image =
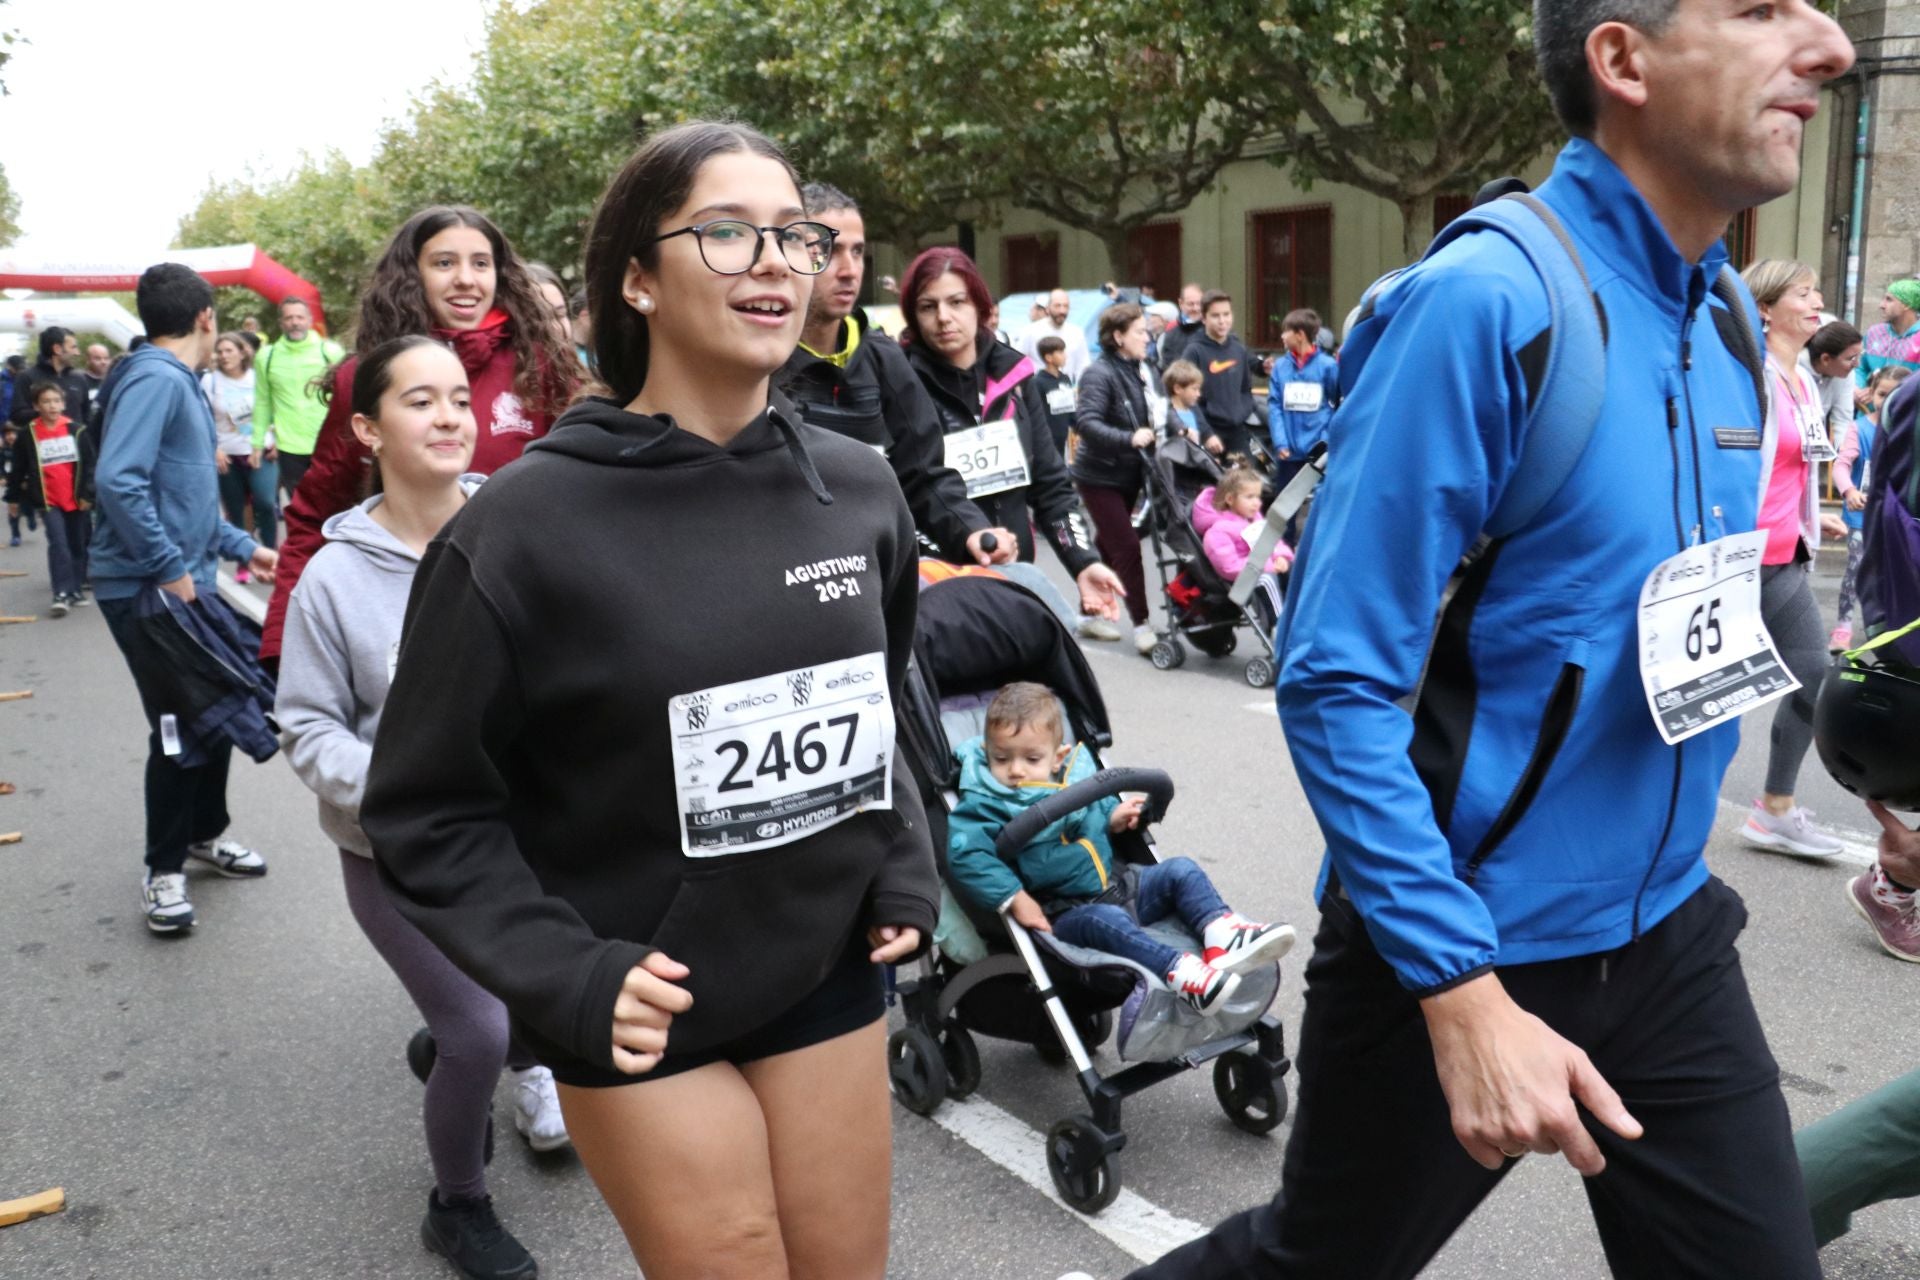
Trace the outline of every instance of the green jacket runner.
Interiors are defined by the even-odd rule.
[[[294,343],[283,337],[264,347],[255,365],[256,398],[252,437],[254,450],[264,449],[267,433],[272,430],[278,450],[297,455],[311,455],[328,408],[320,397],[315,382],[319,375],[345,357],[341,345],[311,332],[302,342]]]

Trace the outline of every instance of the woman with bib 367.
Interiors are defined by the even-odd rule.
[[[658,134],[615,176],[596,213],[585,256],[597,369],[612,395],[581,402],[468,504],[423,561],[361,816],[399,909],[508,1008],[520,1039],[554,1070],[572,1139],[649,1279],[809,1276],[881,1280],[886,1263],[890,1144],[880,965],[917,955],[935,920],[939,889],[923,811],[894,750],[894,710],[911,652],[917,563],[912,520],[889,465],[871,448],[804,425],[768,384],[797,344],[813,280],[831,255],[833,230],[807,219],[792,170],[774,144],[745,127],[694,122]]]

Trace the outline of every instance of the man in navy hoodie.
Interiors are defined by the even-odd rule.
[[[190,857],[229,877],[252,878],[267,873],[260,855],[223,836],[228,824],[225,797],[231,743],[207,744],[205,764],[181,767],[181,729],[146,683],[148,669],[138,621],[141,594],[154,587],[184,603],[215,593],[219,558],[243,562],[270,582],[277,555],[221,518],[215,463],[215,425],[193,371],[208,361],[217,337],[212,288],[185,265],[164,263],[146,270],[138,283],[137,306],[150,342],[126,357],[105,389],[105,422],[96,478],[97,527],[91,553],[95,597],[140,689],[151,731],[145,778],[147,870],[141,887],[148,928],[163,935],[191,929],[196,919],[186,892],[184,867]]]
[[[1277,641],[1279,714],[1298,775],[1329,844],[1298,1052],[1300,1090],[1278,1195],[1137,1274],[1141,1277],[1414,1277],[1520,1157],[1563,1155],[1581,1174],[1613,1275],[1808,1280],[1821,1274],[1778,1077],[1733,948],[1747,913],[1702,857],[1739,730],[1717,726],[1670,746],[1655,725],[1637,666],[1641,585],[1670,560],[1754,530],[1759,496],[1761,419],[1754,381],[1735,353],[1740,315],[1758,332],[1750,298],[1730,312],[1708,289],[1728,257],[1720,238],[1733,215],[1792,190],[1820,88],[1853,63],[1847,38],[1808,0],[1758,6],[1726,0],[1536,0],[1533,27],[1545,83],[1572,138],[1538,195],[1570,232],[1616,341],[1593,438],[1551,502],[1472,563],[1434,626],[1449,581],[1514,479],[1532,396],[1540,392],[1550,306],[1545,285],[1516,244],[1496,231],[1464,235],[1381,295],[1379,338],[1341,409],[1338,453],[1309,524]]]
[[[1214,454],[1245,454],[1249,445],[1249,424],[1255,413],[1253,389],[1258,362],[1233,331],[1234,314],[1231,296],[1217,288],[1204,295],[1202,302],[1203,332],[1185,345],[1182,357],[1199,367],[1203,376],[1201,408],[1206,434],[1204,444]]]

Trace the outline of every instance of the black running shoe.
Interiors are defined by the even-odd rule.
[[[531,1280],[538,1275],[537,1263],[499,1221],[488,1196],[443,1205],[436,1190],[430,1194],[429,1206],[420,1232],[426,1249],[447,1259],[461,1275],[472,1280]]]

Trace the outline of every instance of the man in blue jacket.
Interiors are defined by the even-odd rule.
[[[231,743],[210,744],[205,764],[181,768],[182,727],[160,707],[145,681],[145,659],[137,625],[139,596],[151,586],[189,604],[200,594],[215,594],[218,558],[244,562],[270,582],[277,555],[221,518],[215,462],[215,425],[193,371],[208,361],[217,337],[212,289],[199,275],[181,264],[160,264],[145,272],[138,283],[137,308],[150,341],[123,361],[110,385],[96,481],[97,526],[91,553],[96,599],[141,691],[151,730],[145,778],[147,867],[141,888],[148,927],[156,933],[180,933],[196,923],[185,885],[184,864],[191,857],[230,877],[259,877],[267,872],[260,855],[223,836],[228,824],[225,797]]]
[[[1382,295],[1392,313],[1340,412],[1338,453],[1307,531],[1280,637],[1279,710],[1297,772],[1329,844],[1299,1047],[1300,1089],[1279,1195],[1137,1274],[1143,1277],[1412,1277],[1521,1156],[1562,1154],[1580,1173],[1614,1275],[1807,1279],[1820,1273],[1779,1081],[1733,948],[1746,911],[1702,860],[1738,730],[1722,726],[1669,746],[1655,725],[1637,668],[1639,597],[1649,573],[1684,551],[1754,529],[1760,469],[1756,385],[1730,347],[1733,314],[1709,296],[1732,215],[1791,190],[1819,89],[1853,62],[1841,29],[1806,0],[1758,6],[1726,0],[1535,0],[1534,29],[1545,83],[1572,138],[1539,195],[1571,232],[1615,341],[1594,435],[1553,502],[1474,561],[1434,628],[1446,585],[1514,478],[1530,398],[1540,390],[1549,306],[1545,284],[1515,243],[1497,232],[1466,234]]]

